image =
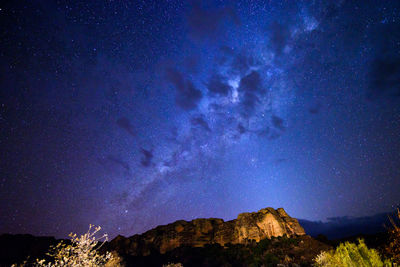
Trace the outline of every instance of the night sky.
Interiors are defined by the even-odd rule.
[[[227,220],[234,219],[239,212],[256,211],[265,207],[284,207],[291,217],[320,221],[339,216],[365,216],[392,210],[400,201],[400,1],[159,1],[111,1],[8,1],[0,6],[0,233],[25,233],[63,237],[71,232],[84,233],[90,224],[100,225],[112,237],[118,234],[130,236],[179,219],[190,220],[199,217],[217,217]]]

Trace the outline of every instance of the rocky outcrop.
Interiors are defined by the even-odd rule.
[[[118,236],[110,242],[110,248],[124,254],[133,255],[148,255],[153,251],[164,253],[175,248],[180,246],[201,247],[207,244],[213,244],[217,243],[223,246],[229,243],[234,244],[244,244],[252,240],[259,241],[266,238],[276,237],[285,235],[290,236],[301,235],[305,235],[305,231],[300,225],[297,220],[289,216],[283,208],[276,209],[270,208],[266,208],[256,212],[239,214],[238,218],[230,221],[225,222],[221,219],[212,218],[208,219],[196,219],[189,222],[188,221],[180,220],[167,225],[159,226],[140,235],[136,235],[126,238],[122,236]]]

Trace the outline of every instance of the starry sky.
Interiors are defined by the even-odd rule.
[[[394,209],[400,198],[400,49],[400,1],[157,1],[22,1],[0,3],[0,233],[26,233],[64,237],[71,232],[85,232],[89,224],[100,225],[112,237],[118,234],[130,236],[179,219],[190,220],[199,217],[217,217],[227,220],[234,219],[239,212],[256,211],[265,207],[284,207],[291,216],[309,220],[321,220],[341,216],[366,216]]]

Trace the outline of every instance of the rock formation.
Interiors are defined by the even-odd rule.
[[[290,217],[283,208],[276,209],[270,208],[266,208],[256,212],[239,214],[237,219],[225,222],[221,219],[212,218],[208,219],[196,219],[189,222],[188,221],[180,220],[167,225],[159,226],[140,235],[136,235],[126,238],[122,236],[118,236],[110,242],[110,248],[129,255],[148,255],[153,251],[164,253],[177,247],[182,246],[201,247],[207,244],[213,244],[217,243],[223,246],[228,243],[235,244],[244,244],[252,240],[259,241],[266,238],[276,237],[285,235],[290,236],[301,235],[305,235],[305,232],[296,219]]]

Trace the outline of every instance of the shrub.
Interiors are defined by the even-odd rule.
[[[43,259],[41,260],[37,259],[35,264],[32,264],[37,267],[59,267],[64,266],[73,267],[86,266],[91,267],[98,266],[102,266],[106,267],[111,266],[122,266],[120,258],[114,253],[107,252],[104,254],[100,254],[98,250],[107,240],[107,234],[105,234],[96,240],[96,234],[100,231],[101,227],[95,227],[91,224],[87,232],[79,237],[75,234],[70,233],[71,240],[71,244],[67,245],[62,241],[50,249],[50,252],[46,254],[51,258],[50,263]],[[99,240],[103,238],[103,242],[99,246]]]
[[[393,262],[399,264],[400,266],[400,227],[390,216],[389,218],[392,225],[392,228],[389,229],[389,242],[385,249],[386,254],[390,257]],[[400,218],[400,211],[398,208],[397,210],[397,216],[399,220]]]
[[[180,263],[168,263],[167,265],[163,265],[163,267],[182,267],[184,266]]]
[[[271,245],[271,240],[267,238],[264,239],[260,241],[253,249],[253,253],[257,255],[263,255],[263,254]]]
[[[391,266],[391,263],[388,261],[382,262],[382,261],[377,251],[373,249],[370,249],[365,245],[364,240],[359,239],[357,244],[346,242],[339,245],[336,250],[326,251],[321,252],[315,259],[315,265],[323,267],[337,266],[350,267],[376,267]]]

